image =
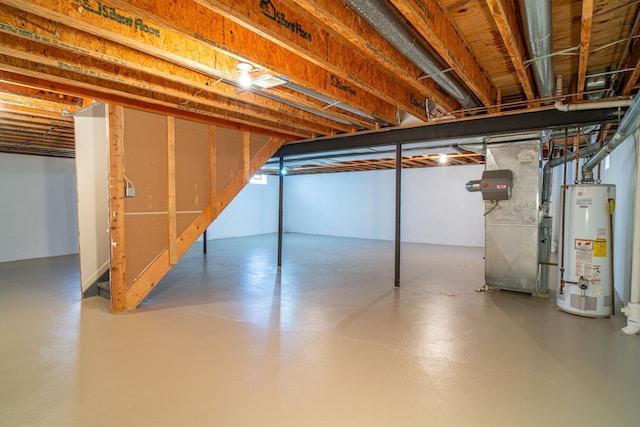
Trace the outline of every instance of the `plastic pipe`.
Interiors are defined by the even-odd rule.
[[[598,109],[610,108],[627,107],[633,103],[633,99],[627,99],[623,100],[605,101],[574,104],[565,104],[560,101],[555,101],[554,106],[557,110],[565,112],[581,110]]]

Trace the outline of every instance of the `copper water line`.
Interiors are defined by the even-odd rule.
[[[560,286],[559,293],[562,294],[564,290],[564,271],[565,237],[564,239],[565,231],[565,216],[566,200],[565,193],[566,195],[567,177],[567,162],[568,152],[567,148],[568,142],[568,128],[565,128],[564,160],[563,169],[563,181],[561,197],[562,197],[561,229],[561,244],[560,267]]]

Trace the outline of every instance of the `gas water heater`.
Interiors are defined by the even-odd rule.
[[[615,192],[615,185],[593,184],[567,185],[564,195],[564,230],[562,230],[562,239],[558,290],[556,300],[558,308],[564,311],[584,316],[601,317],[612,315],[612,297],[614,287],[612,281],[612,229]]]

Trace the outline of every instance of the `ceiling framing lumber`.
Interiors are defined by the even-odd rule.
[[[478,64],[473,55],[450,21],[447,15],[436,0],[391,0],[391,2],[420,33],[432,47],[453,70],[456,74],[469,88],[486,107],[496,105],[496,89]]]
[[[577,79],[577,100],[583,100],[589,54],[594,4],[594,0],[582,0],[581,29],[580,33],[581,35],[578,72]]]
[[[629,57],[629,64],[633,69],[633,70],[624,81],[624,86],[622,90],[623,95],[630,95],[637,83],[640,76],[640,39],[630,39],[630,47],[631,51]],[[635,24],[633,28],[634,32],[631,34],[631,38],[636,36],[637,27]],[[640,8],[636,18],[636,22],[640,22]]]
[[[16,106],[29,108],[35,111],[47,111],[53,113],[70,113],[76,109],[71,106],[63,103],[38,98],[30,96],[25,96],[11,93],[4,91],[0,91],[0,104],[6,104]]]
[[[342,87],[351,87],[350,91],[364,90],[379,98],[391,103],[396,102],[399,107],[419,118],[426,119],[425,97],[415,92],[412,87],[377,68],[368,66],[368,60],[325,30],[322,26],[298,13],[287,5],[277,0],[268,2],[227,0],[198,0],[203,5],[214,12],[233,17],[236,22],[251,31],[256,33],[293,54],[330,71],[330,83]],[[284,25],[282,20],[274,19],[277,14],[295,25]],[[252,46],[258,51],[263,50],[260,46]]]
[[[162,46],[157,47],[162,55],[174,43],[166,41],[167,37],[182,37],[179,42],[191,45],[195,42],[194,48],[201,50],[222,52],[222,58],[217,59],[218,65],[211,63],[211,69],[202,71],[211,72],[217,67],[233,77],[236,70],[237,61],[248,61],[277,75],[284,75],[293,82],[315,90],[342,102],[354,105],[362,111],[387,123],[395,123],[395,106],[381,100],[365,91],[354,91],[340,84],[331,85],[331,73],[312,63],[305,60],[291,61],[287,50],[276,44],[265,40],[256,34],[196,3],[184,2],[179,5],[180,13],[175,10],[177,6],[164,1],[151,6],[147,1],[133,0],[126,2],[114,0],[114,4],[119,5],[127,10],[144,18],[174,30],[164,30]],[[200,16],[203,20],[213,23],[209,26],[202,26],[192,20],[190,16]],[[190,61],[198,64],[207,58],[199,54],[190,56]],[[178,56],[184,55],[181,48],[172,52]],[[226,64],[221,64],[221,60],[226,60]]]
[[[290,145],[314,147],[319,142],[333,141],[340,152],[358,140],[364,144],[386,141],[393,149],[396,142],[419,137],[427,147],[449,144],[443,140],[432,143],[424,138],[439,137],[444,123],[458,123],[444,138],[475,128],[477,132],[498,130],[491,118],[502,117],[503,131],[517,127],[517,120],[531,122],[531,114],[551,107],[537,92],[519,0],[374,0],[353,8],[341,0],[37,0],[0,0],[0,150],[27,154],[73,156],[70,127],[54,125],[55,121],[74,125],[69,115],[95,101],[99,101],[280,139]],[[611,100],[623,96],[637,96],[640,78],[640,2],[632,0],[554,0],[550,3],[554,54],[549,57],[556,75],[564,76],[564,95],[573,102],[591,97],[585,86]],[[464,107],[444,88],[448,85],[414,63],[412,49],[418,44],[432,52],[443,71],[464,90],[457,98],[475,97]],[[375,22],[378,6],[393,14],[401,32],[410,38],[404,48],[397,48]],[[241,86],[239,63],[250,63],[252,87]],[[439,166],[438,162],[411,156],[404,165]],[[368,154],[365,161],[340,167],[376,168]],[[557,122],[556,112],[548,112],[549,123],[533,120],[543,129]],[[480,157],[455,158],[449,164],[483,161]],[[598,124],[615,130],[617,122],[605,119]],[[584,112],[571,119],[596,118],[593,112]],[[383,159],[395,156],[373,149]],[[420,128],[423,134],[408,132],[408,127]],[[320,163],[341,161],[333,157]]]
[[[302,123],[297,119],[280,115],[276,117],[265,113],[265,110],[257,107],[209,94],[193,95],[194,89],[177,87],[175,82],[159,80],[153,76],[145,75],[135,69],[111,64],[98,60],[85,58],[83,63],[78,62],[78,56],[73,53],[24,41],[20,44],[13,42],[13,36],[6,36],[0,44],[6,41],[9,46],[16,46],[16,49],[4,46],[3,50],[7,55],[75,73],[87,74],[106,81],[117,83],[127,87],[122,90],[125,94],[134,89],[142,89],[174,97],[179,100],[178,104],[183,106],[198,105],[202,108],[210,107],[212,112],[218,112],[220,117],[227,116],[230,120],[240,122],[244,121],[248,123],[249,115],[258,121],[276,121],[292,129],[291,135],[297,136],[319,134],[329,135],[333,133],[331,129],[308,123]],[[260,123],[251,123],[260,128]]]
[[[634,68],[633,72],[629,75],[625,83],[622,93],[629,96],[634,89],[640,77],[640,43],[636,43],[634,47],[633,52],[631,58],[631,62]]]
[[[356,105],[363,111],[388,123],[395,123],[395,107],[364,91],[350,91],[329,84],[331,73],[307,61],[291,61],[280,46],[268,42],[238,25],[192,2],[179,5],[185,9],[176,14],[175,5],[165,2],[150,3],[136,0],[125,2],[115,0],[111,2],[122,9],[116,9],[116,15],[149,29],[143,31],[104,17],[91,8],[96,6],[91,2],[78,3],[73,0],[2,0],[8,4],[45,18],[52,19],[102,38],[126,45],[173,63],[215,77],[236,79],[236,67],[239,57],[264,67],[266,59],[257,53],[268,53],[268,62],[275,63],[279,73],[287,75],[292,81],[325,93],[343,102]],[[203,26],[193,21],[192,16],[199,16],[204,20],[211,22],[211,26]],[[152,11],[141,9],[134,6],[146,7]],[[220,46],[225,46],[226,51],[222,51]]]
[[[431,79],[417,80],[424,73],[419,68],[399,52],[365,21],[353,11],[342,3],[329,0],[283,0],[289,7],[302,9],[311,15],[330,31],[350,44],[349,50],[356,48],[359,52],[397,78],[401,80],[420,94],[420,98],[410,99],[411,104],[420,104],[419,99],[429,98],[442,107],[447,111],[454,111],[460,109],[460,105],[454,98],[447,94]]]
[[[525,67],[524,60],[526,53],[524,38],[517,21],[518,17],[517,8],[515,0],[485,0],[491,11],[493,18],[512,63],[523,91],[527,100],[531,101],[535,99],[534,81],[531,68]]]
[[[116,104],[142,110],[160,113],[197,121],[223,125],[230,128],[241,129],[249,129],[253,132],[275,136],[290,140],[292,135],[282,133],[282,129],[274,130],[272,126],[262,129],[249,120],[245,123],[229,122],[225,117],[197,107],[184,107],[176,109],[177,99],[169,100],[159,94],[155,94],[155,98],[148,98],[140,89],[128,92],[117,83],[104,81],[84,74],[70,77],[68,71],[63,71],[58,68],[10,57],[0,54],[0,70],[5,70],[2,74],[2,79],[9,82],[31,85],[35,87],[42,87],[87,98]]]
[[[237,87],[198,72],[187,69],[125,46],[72,29],[64,25],[57,25],[55,38],[51,38],[46,29],[50,24],[49,20],[5,6],[0,8],[0,32],[22,38],[28,42],[34,41],[72,52],[76,55],[80,51],[84,55],[116,65],[146,73],[152,77],[181,83],[189,88],[189,95],[195,96],[205,93],[241,102],[236,109],[242,109],[245,104],[258,106],[264,111],[271,111],[271,116],[265,116],[275,121],[280,120],[300,123],[300,128],[310,130],[319,134],[331,134],[336,131],[349,132],[353,127],[338,123],[301,110],[250,91],[239,92]],[[229,103],[217,101],[221,107]],[[323,126],[334,130],[319,130]],[[313,131],[313,125],[318,127]]]

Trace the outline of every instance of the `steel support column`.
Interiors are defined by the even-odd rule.
[[[401,234],[401,186],[402,164],[402,144],[397,144],[396,147],[396,204],[395,227],[395,275],[394,284],[395,288],[400,287],[400,251],[401,247],[400,242]]]
[[[207,231],[205,228],[203,235],[203,254],[207,255]]]
[[[280,269],[282,265],[282,247],[283,225],[283,199],[284,177],[283,171],[284,169],[284,157],[280,154],[279,161],[279,201],[278,224],[278,254],[277,265]]]

